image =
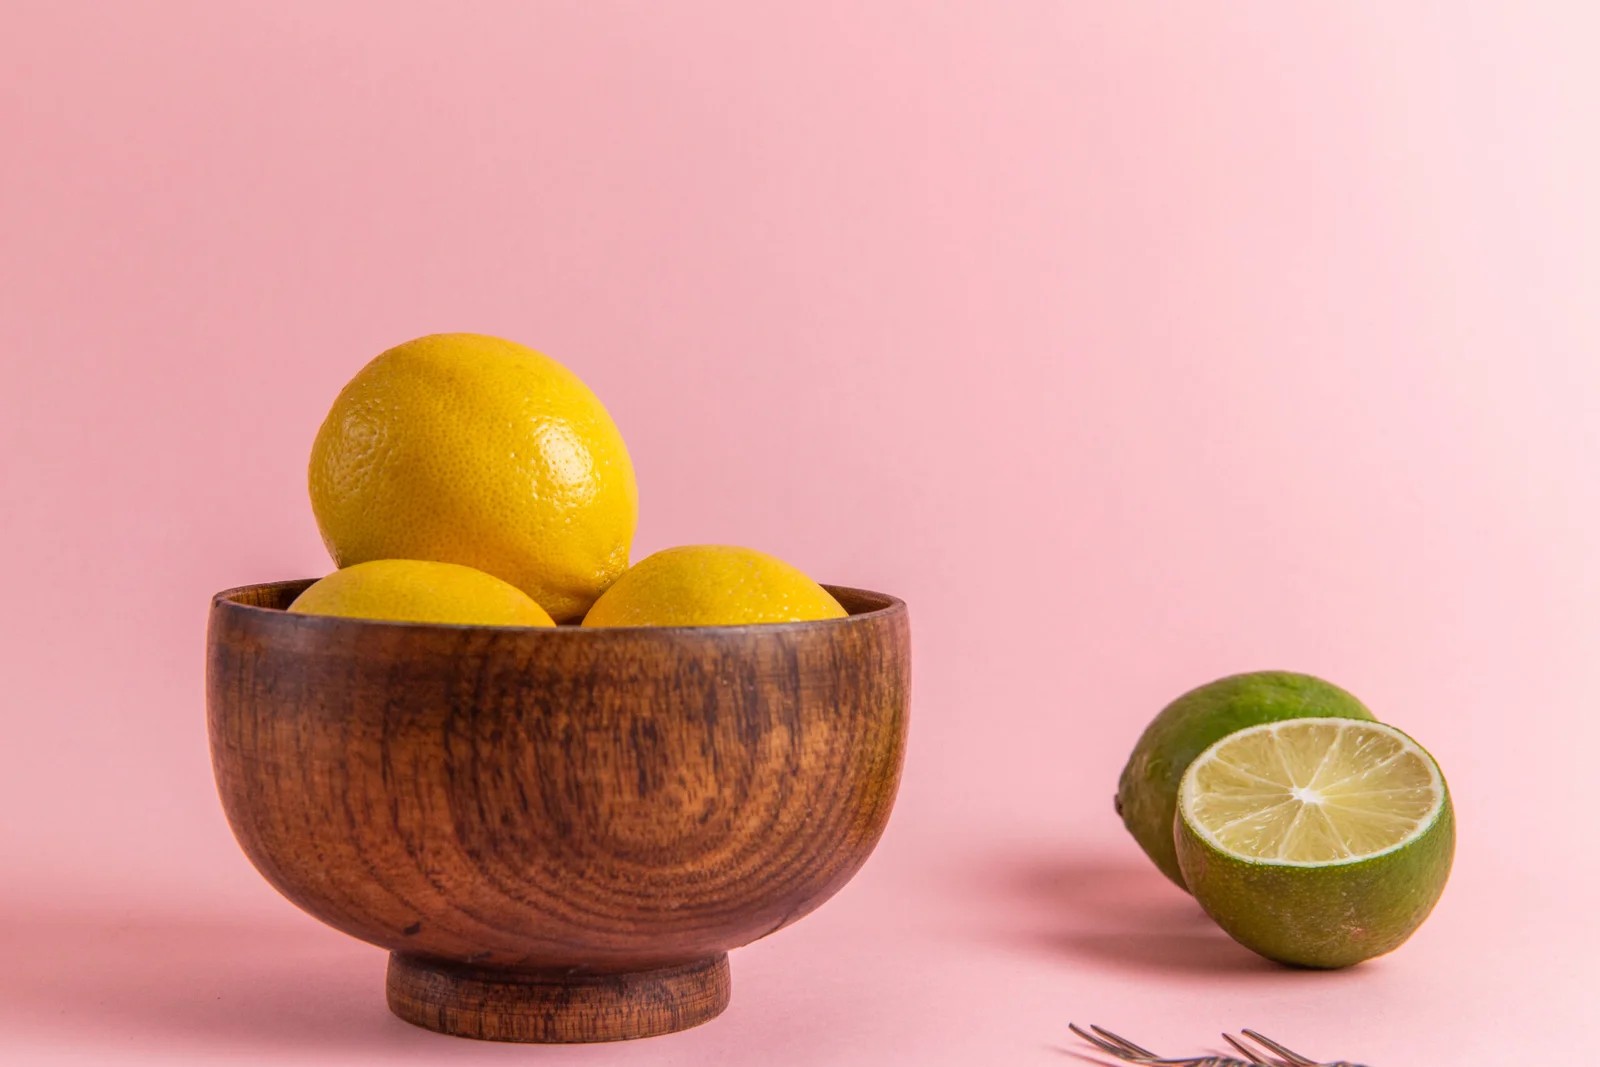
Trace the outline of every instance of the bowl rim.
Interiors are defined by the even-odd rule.
[[[303,590],[319,578],[300,578],[248,584],[221,590],[211,597],[211,611],[243,612],[245,616],[284,617],[297,625],[372,628],[392,628],[454,632],[485,632],[526,634],[537,639],[572,639],[572,634],[587,634],[590,641],[606,634],[698,635],[803,633],[828,628],[869,623],[907,614],[906,602],[893,595],[857,587],[819,583],[832,595],[880,602],[877,607],[835,618],[786,622],[707,626],[631,626],[587,628],[573,622],[552,627],[445,623],[368,619],[350,616],[337,616],[290,613],[287,609],[244,603],[237,597],[269,589],[299,586]]]

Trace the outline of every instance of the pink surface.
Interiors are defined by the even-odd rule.
[[[1249,1024],[1313,1052],[1383,1065],[1505,1064],[1535,1026],[1549,1050],[1593,1043],[1576,1019],[1600,985],[1593,794],[1599,629],[1600,219],[1599,19],[1591,5],[1193,5],[134,3],[9,2],[0,41],[0,536],[10,565],[0,620],[5,766],[0,776],[0,1063],[1047,1064],[1073,1062],[1066,1020],[1096,1021],[1176,1052]],[[606,398],[639,464],[644,515],[636,555],[685,540],[743,542],[781,554],[825,580],[886,588],[912,603],[917,659],[911,756],[897,817],[872,864],[837,899],[791,930],[736,954],[733,1008],[701,1030],[629,1046],[533,1050],[444,1040],[386,1015],[380,952],[319,926],[279,899],[237,852],[214,799],[202,725],[201,648],[207,596],[225,586],[326,570],[303,487],[309,441],[336,389],[378,349],[425,331],[501,332],[563,358]],[[1145,863],[1110,812],[1116,772],[1146,719],[1172,695],[1213,676],[1267,665],[1325,673],[1430,746],[1452,779],[1462,829],[1455,877],[1432,921],[1399,953],[1343,974],[1289,973],[1236,949]]]

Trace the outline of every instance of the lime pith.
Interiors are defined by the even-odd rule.
[[[1274,722],[1241,730],[1212,745],[1191,763],[1180,788],[1174,836],[1181,872],[1202,907],[1236,940],[1268,958],[1307,967],[1342,967],[1391,951],[1405,941],[1426,918],[1444,889],[1454,852],[1454,816],[1445,780],[1430,755],[1404,733],[1380,724],[1335,717]]]

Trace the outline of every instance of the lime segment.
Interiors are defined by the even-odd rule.
[[[1243,857],[1276,862],[1314,864],[1369,856],[1393,848],[1418,835],[1437,813],[1444,797],[1443,781],[1430,758],[1408,737],[1373,724],[1341,719],[1266,724],[1228,737],[1195,760],[1180,797],[1199,833],[1217,847]]]

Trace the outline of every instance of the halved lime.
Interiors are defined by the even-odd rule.
[[[1338,718],[1311,718],[1268,723],[1238,731],[1210,746],[1191,763],[1180,786],[1174,832],[1178,861],[1186,883],[1204,909],[1237,941],[1268,958],[1304,967],[1345,967],[1395,949],[1418,928],[1437,902],[1447,880],[1454,851],[1454,815],[1445,781],[1434,759],[1406,734],[1382,724]]]
[[[1186,889],[1174,851],[1173,830],[1178,790],[1184,773],[1194,758],[1215,742],[1240,729],[1269,721],[1330,716],[1371,720],[1374,716],[1352,694],[1318,677],[1287,671],[1258,671],[1224,677],[1188,691],[1169,703],[1147,726],[1130,755],[1120,777],[1115,806],[1125,825],[1144,851],[1173,882]]]

